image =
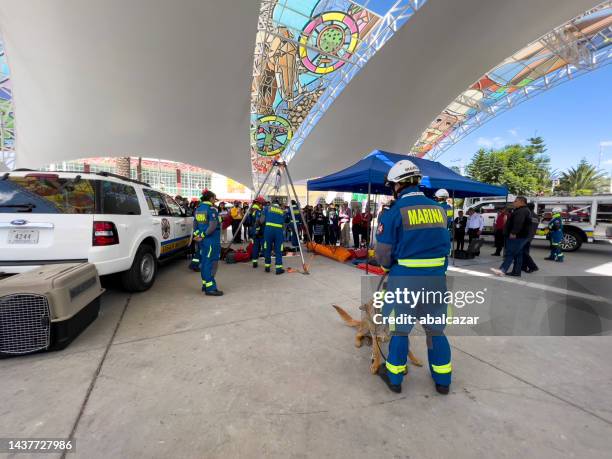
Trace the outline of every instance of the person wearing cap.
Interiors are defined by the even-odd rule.
[[[246,218],[249,223],[249,237],[253,243],[251,258],[253,268],[258,268],[258,261],[263,245],[263,208],[265,204],[265,198],[262,196],[258,196],[254,201],[249,216]]]
[[[453,208],[446,202],[449,198],[449,194],[446,189],[440,188],[435,193],[435,198],[438,203],[443,209],[445,213],[447,220],[447,228],[452,232],[453,217],[454,219]]]
[[[205,190],[202,195],[201,202],[194,215],[196,227],[193,234],[195,240],[198,242],[200,250],[200,261],[202,284],[202,291],[209,296],[219,296],[224,295],[222,291],[218,290],[215,277],[220,257],[221,245],[220,239],[221,231],[221,223],[217,208],[214,205],[216,198],[215,194],[211,191]]]
[[[548,225],[550,245],[550,255],[545,260],[560,262],[564,262],[564,256],[561,245],[563,238],[563,221],[561,215],[562,210],[559,206],[552,209],[552,218]]]
[[[264,247],[265,271],[270,273],[271,265],[271,254],[273,247],[276,259],[275,271],[277,275],[284,273],[282,255],[284,236],[285,213],[276,197],[271,204],[264,209],[262,223],[264,226]]]
[[[446,317],[447,305],[444,301],[446,291],[446,273],[451,245],[447,227],[447,215],[438,203],[426,197],[418,188],[422,175],[418,167],[409,160],[401,160],[390,169],[387,176],[387,183],[392,189],[396,203],[382,214],[376,232],[376,258],[381,267],[389,273],[385,297],[390,293],[393,298],[385,301],[382,307],[382,315],[388,322],[391,336],[386,364],[380,367],[378,374],[392,392],[400,393],[406,368],[409,346],[408,336],[417,320],[433,318],[433,324],[422,325],[426,332],[429,366],[437,393],[448,395],[452,372],[450,345],[444,333],[445,321],[439,320]],[[426,296],[429,300],[409,304],[398,300],[397,294],[408,291],[422,291],[434,293]],[[399,317],[409,318],[400,324],[389,319]]]

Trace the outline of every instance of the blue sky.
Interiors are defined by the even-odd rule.
[[[449,166],[455,165],[459,166],[462,158],[465,166],[479,148],[501,147],[507,144],[521,142],[535,135],[539,135],[543,137],[547,145],[552,167],[561,171],[575,165],[583,157],[592,163],[598,164],[600,144],[604,147],[601,168],[608,172],[612,171],[612,64],[570,81],[566,82],[498,116],[460,141],[440,156],[440,161]]]

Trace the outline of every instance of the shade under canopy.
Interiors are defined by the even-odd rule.
[[[307,181],[308,191],[329,191],[367,193],[371,184],[370,193],[375,194],[391,195],[391,191],[385,184],[386,177],[390,168],[398,161],[408,159],[414,162],[420,169],[423,174],[421,185],[426,190],[432,192],[442,188],[448,190],[451,195],[457,198],[491,196],[506,196],[508,192],[506,187],[492,185],[476,181],[465,177],[437,162],[405,155],[386,152],[379,150],[374,151],[350,167],[330,175]]]

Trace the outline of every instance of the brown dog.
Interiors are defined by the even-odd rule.
[[[332,305],[346,324],[351,327],[357,328],[355,339],[355,347],[360,348],[365,341],[367,345],[372,346],[372,362],[370,368],[371,374],[377,374],[379,368],[383,362],[383,358],[380,347],[381,343],[388,342],[390,339],[389,329],[387,325],[378,325],[374,322],[373,317],[377,312],[373,305],[372,301],[360,306],[362,317],[360,321],[354,319],[342,308],[336,305]],[[409,361],[416,366],[423,366],[423,363],[409,350]]]

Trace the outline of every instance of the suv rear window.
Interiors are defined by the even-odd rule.
[[[43,213],[90,214],[95,213],[95,186],[92,180],[80,179],[60,178],[53,174],[32,174],[24,177],[12,176],[0,181],[0,213],[11,213],[20,212]]]
[[[12,176],[0,181],[0,213],[28,212],[42,214],[106,214],[139,215],[141,212],[136,191],[133,187],[125,184],[103,180],[93,180],[77,178],[59,178],[56,174],[34,173],[24,177]]]

